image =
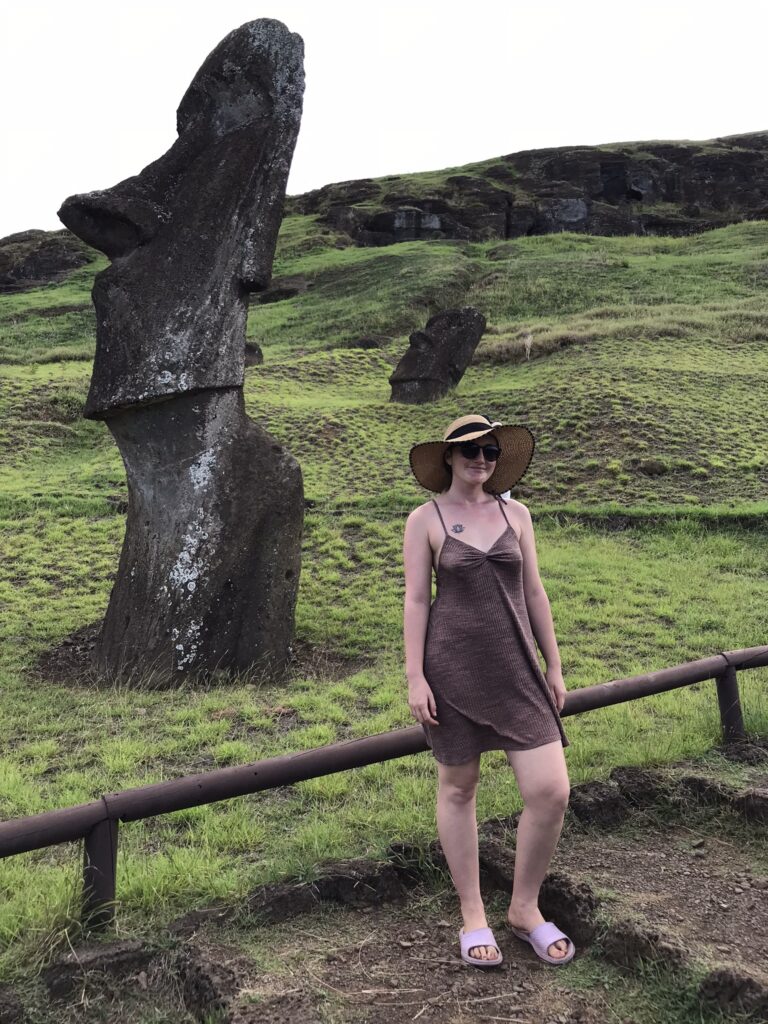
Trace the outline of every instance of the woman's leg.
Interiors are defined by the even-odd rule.
[[[438,762],[439,786],[437,800],[437,826],[440,840],[460,902],[465,932],[488,926],[480,892],[476,806],[476,791],[479,775],[479,757],[459,765],[444,765]],[[495,959],[499,954],[495,947],[479,946],[470,948],[470,955],[479,959]]]
[[[513,891],[507,919],[516,927],[528,932],[545,921],[538,907],[539,891],[558,841],[569,796],[570,788],[562,744],[557,741],[529,750],[508,752],[508,758],[515,774],[525,808],[518,822]],[[548,952],[554,958],[565,954],[569,947],[563,939],[549,947]]]

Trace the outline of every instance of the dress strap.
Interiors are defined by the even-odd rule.
[[[499,504],[500,509],[505,520],[507,524],[507,526],[511,527],[505,511],[504,506],[505,502],[499,495],[495,495],[496,498]]]
[[[432,499],[432,503],[433,503],[436,509],[442,525],[445,533],[446,537],[448,536],[448,532],[441,512],[437,503],[435,499]]]

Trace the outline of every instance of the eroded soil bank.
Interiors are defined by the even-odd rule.
[[[438,843],[425,851],[400,844],[385,861],[336,862],[321,867],[314,881],[263,886],[242,900],[192,911],[149,936],[111,936],[81,945],[55,960],[39,979],[0,991],[0,1021],[135,1023],[176,1022],[398,1024],[416,1020],[455,1024],[505,1021],[520,1024],[683,1024],[724,1020],[768,1021],[768,764],[766,744],[758,743],[658,770],[619,768],[608,782],[575,787],[563,837],[542,892],[542,909],[572,935],[579,951],[572,965],[549,968],[502,926],[514,862],[515,818],[491,821],[481,825],[481,860],[489,918],[506,960],[500,969],[482,972],[464,965],[458,957],[458,911]]]

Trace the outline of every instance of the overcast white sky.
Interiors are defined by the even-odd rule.
[[[288,187],[293,194],[333,181],[454,166],[528,148],[646,139],[701,139],[768,128],[765,79],[766,2],[622,2],[615,0],[412,0],[408,3],[360,0],[159,0],[3,0],[0,9],[0,85],[2,104],[0,187],[0,236],[33,227],[60,228],[55,212],[68,194],[107,187],[133,174],[164,152],[175,138],[175,110],[197,68],[222,37],[243,22],[260,17],[277,17],[305,39],[307,84],[303,120]]]

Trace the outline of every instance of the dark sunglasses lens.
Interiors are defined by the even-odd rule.
[[[481,446],[472,442],[468,442],[459,446],[459,450],[464,457],[469,460],[476,459],[481,450]],[[497,446],[491,445],[482,446],[482,451],[486,460],[490,462],[494,462],[498,459],[501,450]]]

